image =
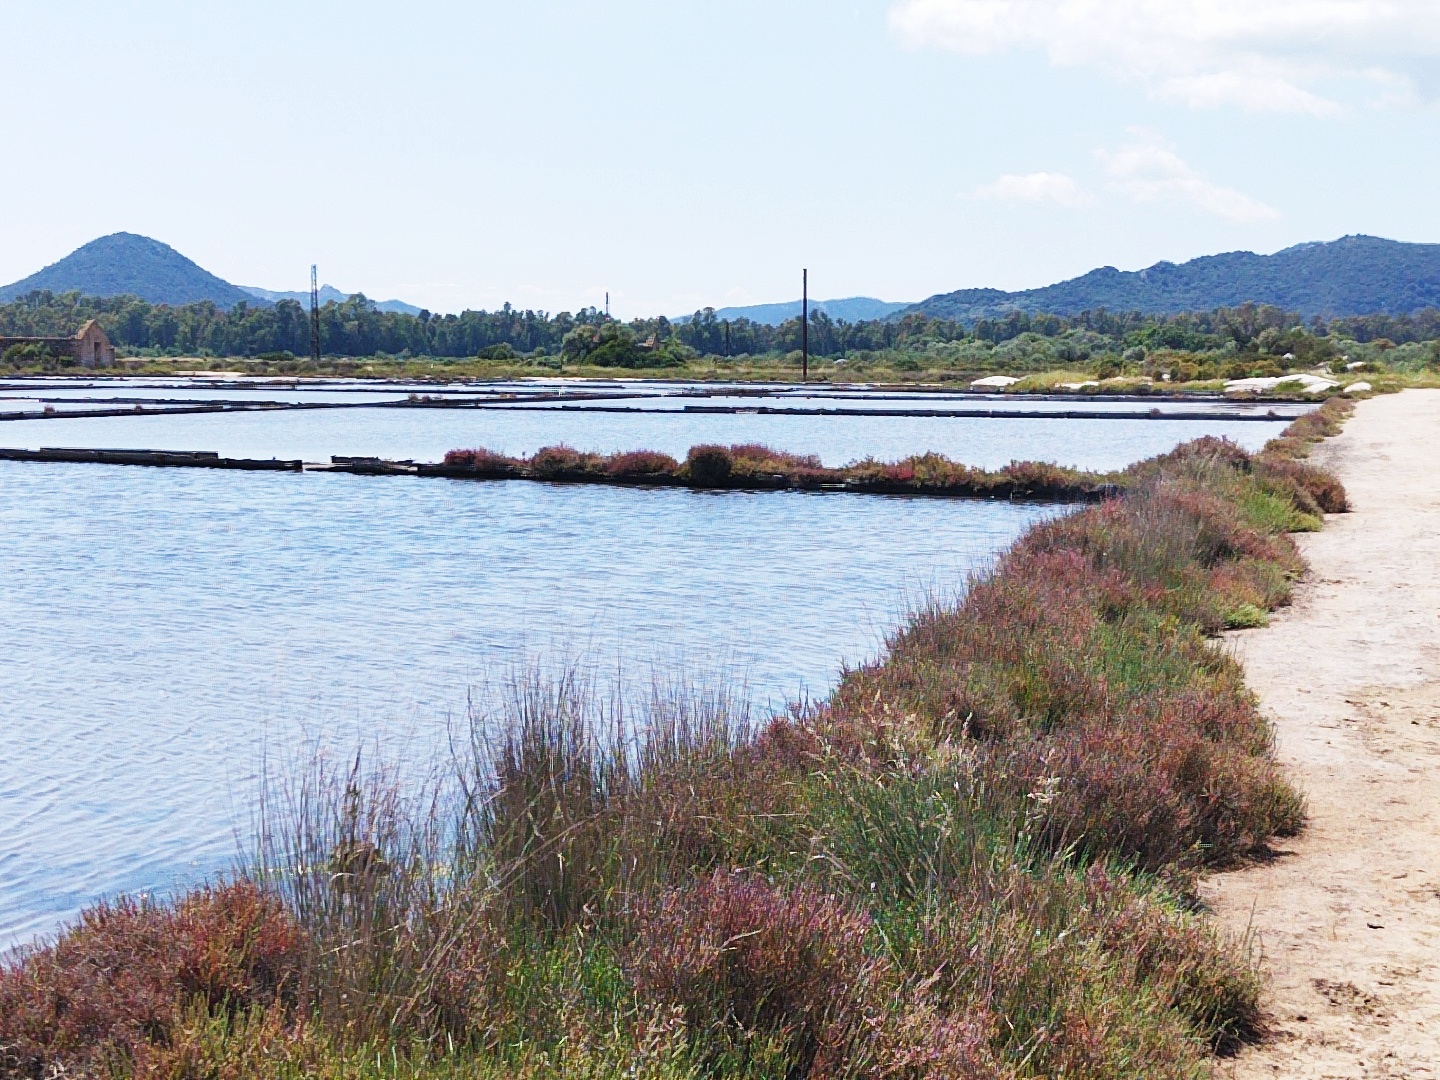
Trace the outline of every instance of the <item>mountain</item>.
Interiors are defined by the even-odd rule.
[[[879,319],[910,307],[909,303],[894,303],[865,297],[810,302],[811,312],[823,312],[836,321],[854,322]],[[736,320],[744,318],[756,323],[775,326],[800,316],[803,302],[798,299],[791,302],[777,303],[717,309],[716,317],[723,320]],[[691,315],[674,321],[687,321]]]
[[[265,290],[257,287],[241,286],[240,288],[253,298],[272,304],[284,300],[292,300],[308,307],[310,296],[308,292],[293,292]],[[380,311],[411,315],[418,315],[422,309],[399,300],[370,301]],[[319,288],[319,300],[322,305],[332,302],[341,303],[354,294],[343,292],[327,284]]]
[[[7,302],[39,289],[57,293],[75,291],[98,298],[131,294],[151,303],[177,305],[208,300],[225,309],[254,299],[248,293],[208,272],[167,245],[147,237],[121,232],[93,240],[54,264],[25,279],[0,288],[0,302]]]
[[[256,288],[236,286],[212,274],[167,245],[147,237],[121,232],[94,240],[54,264],[25,279],[0,288],[0,303],[8,302],[38,289],[58,293],[74,291],[97,297],[132,295],[153,304],[179,305],[208,300],[225,310],[241,302],[269,304],[290,298],[308,306],[309,292],[277,292]],[[374,304],[377,309],[415,315],[422,309],[392,299]],[[321,302],[342,302],[350,296],[326,284],[321,290]]]
[[[1332,317],[1380,313],[1399,314],[1440,306],[1440,244],[1406,243],[1357,234],[1334,241],[1301,244],[1268,256],[1238,252],[1201,257],[1182,264],[1162,262],[1143,270],[1125,273],[1109,266],[1054,285],[1015,293],[991,289],[969,289],[933,296],[908,310],[928,315],[963,320],[1000,317],[1011,311],[1072,315],[1098,308],[1159,314],[1209,310],[1252,302],[1272,305],[1302,314]]]

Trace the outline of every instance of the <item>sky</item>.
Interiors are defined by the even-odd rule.
[[[1035,288],[1109,264],[1126,270],[1230,250],[1268,251],[1359,232],[1410,241],[1440,242],[1440,0],[610,0],[407,0],[205,0],[0,0],[0,147],[0,283],[20,279],[99,235],[129,230],[162,240],[228,281],[273,289],[306,289],[311,262],[336,287],[448,311],[513,304],[552,312],[605,303],[623,318],[795,298],[806,266],[813,296],[913,301],[960,287]]]

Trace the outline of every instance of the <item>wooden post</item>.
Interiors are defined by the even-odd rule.
[[[809,341],[808,336],[808,268],[802,270],[802,382],[808,382]]]

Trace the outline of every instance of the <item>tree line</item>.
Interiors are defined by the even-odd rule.
[[[1249,304],[1215,311],[1166,316],[1098,310],[1070,317],[1017,311],[972,323],[911,313],[882,320],[835,321],[822,311],[810,315],[809,342],[812,354],[823,359],[941,352],[953,359],[993,354],[1003,357],[1033,356],[1037,362],[1082,364],[1099,355],[1130,356],[1164,350],[1210,353],[1326,355],[1337,340],[1392,345],[1440,340],[1440,311],[1310,320],[1276,307]],[[680,321],[661,317],[620,322],[593,308],[555,314],[512,308],[441,315],[423,311],[417,315],[380,311],[361,294],[320,308],[321,350],[330,357],[540,358],[613,367],[660,367],[680,365],[696,357],[784,357],[801,349],[802,327],[798,317],[773,326],[742,319],[722,320],[709,308]],[[102,298],[39,291],[0,307],[0,336],[60,336],[74,333],[87,319],[97,319],[117,346],[128,352],[152,355],[205,355],[229,357],[304,356],[310,351],[309,312],[295,300],[222,309],[209,301],[181,306],[153,305],[133,297]]]

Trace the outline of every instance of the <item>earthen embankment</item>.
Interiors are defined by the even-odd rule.
[[[1311,572],[1293,607],[1277,615],[1268,627],[1234,636],[1249,682],[1276,725],[1281,762],[1308,798],[1310,825],[1300,838],[1280,842],[1274,859],[1245,871],[1218,876],[1207,885],[1207,899],[1232,931],[1253,933],[1269,976],[1273,1038],[1221,1067],[1222,1075],[1244,1078],[1429,1078],[1440,1076],[1440,686],[1440,467],[1435,458],[1440,425],[1440,391],[1409,391],[1363,402],[1342,435],[1316,448],[1316,461],[1337,473],[1348,489],[1354,512],[1330,518],[1323,532],[1301,538]]]

